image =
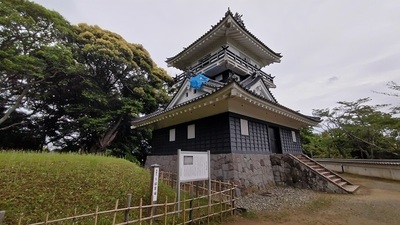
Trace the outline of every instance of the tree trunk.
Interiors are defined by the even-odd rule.
[[[368,151],[363,149],[363,148],[359,146],[359,149],[361,153],[361,157],[364,158],[363,155],[364,152],[367,157],[367,159],[370,159],[370,155]]]
[[[8,119],[12,112],[14,112],[20,105],[23,99],[28,92],[30,87],[27,85],[22,92],[18,97],[14,105],[8,109],[4,115],[0,119],[0,125]]]
[[[99,138],[98,142],[92,145],[89,151],[92,153],[98,154],[96,153],[98,152],[104,152],[104,151],[112,142],[115,138],[118,132],[118,130],[117,130],[122,121],[122,117],[120,117],[118,121],[100,138]]]

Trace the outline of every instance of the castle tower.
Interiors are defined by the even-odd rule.
[[[272,50],[246,29],[244,23],[239,14],[233,14],[229,9],[223,18],[207,32],[181,52],[165,61],[170,65],[184,72],[180,75],[175,77],[177,91],[168,105],[163,109],[136,119],[131,123],[135,127],[149,126],[153,128],[152,153],[147,157],[146,165],[157,163],[161,165],[161,169],[175,172],[177,148],[186,151],[205,151],[210,150],[212,160],[211,165],[212,178],[235,181],[243,191],[260,190],[274,182],[270,159],[270,154],[302,153],[300,141],[299,128],[307,126],[314,126],[318,124],[319,119],[303,115],[278,103],[269,89],[275,88],[274,77],[260,70],[273,63],[279,63],[282,56]]]

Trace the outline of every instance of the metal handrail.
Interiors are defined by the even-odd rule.
[[[346,163],[366,164],[385,165],[387,165],[400,166],[400,160],[396,159],[341,159],[323,158],[314,158],[315,161],[322,162],[344,163]]]
[[[229,50],[224,48],[204,59],[203,59],[197,64],[189,69],[189,75],[188,72],[183,72],[182,74],[178,75],[173,79],[176,83],[180,81],[186,77],[190,77],[193,74],[195,74],[206,66],[223,59],[227,57],[229,61],[229,59],[242,65],[253,72],[259,72],[260,75],[268,81],[272,83],[273,83],[273,77],[269,74],[265,73],[255,66],[251,64],[241,57]]]

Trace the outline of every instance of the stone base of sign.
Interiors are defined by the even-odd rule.
[[[238,187],[237,195],[245,195],[249,193],[262,191],[268,189],[268,187],[275,184],[275,182],[270,159],[270,155],[256,154],[244,154],[231,153],[227,154],[211,154],[211,178],[213,179],[234,182]],[[177,173],[177,155],[162,155],[160,156],[148,156],[146,162],[146,167],[148,168],[153,164],[159,164],[161,170]]]

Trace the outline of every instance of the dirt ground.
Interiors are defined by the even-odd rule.
[[[400,225],[400,182],[344,174],[343,176],[351,182],[360,186],[356,193],[347,195],[339,194],[328,194],[322,193],[318,194],[317,200],[295,209],[288,209],[276,211],[267,211],[255,213],[253,212],[248,212],[230,219],[221,225],[273,225],[277,224],[286,225],[376,225]]]

